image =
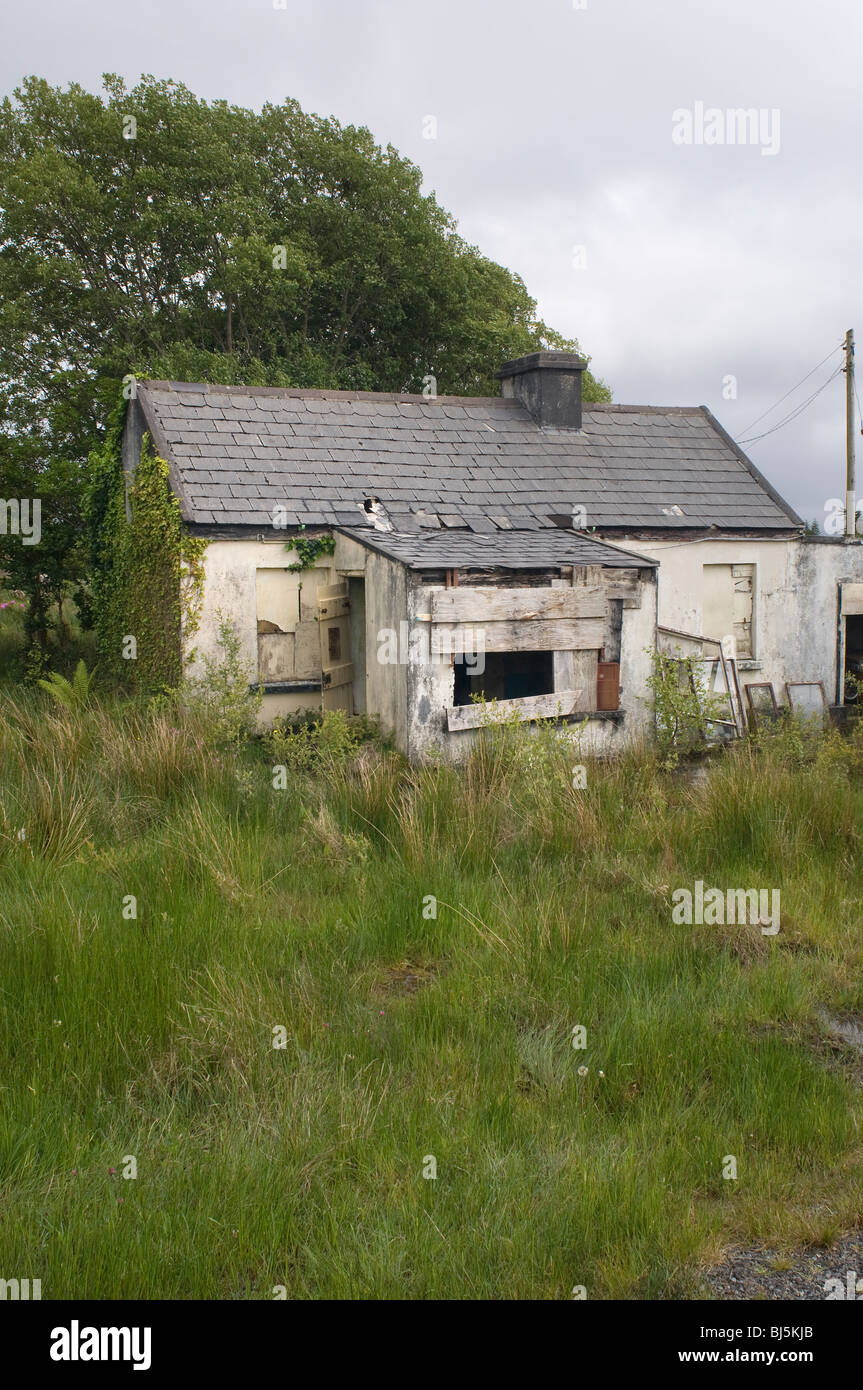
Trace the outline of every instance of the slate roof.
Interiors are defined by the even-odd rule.
[[[759,473],[705,407],[651,407],[585,404],[582,432],[542,429],[516,399],[417,396],[376,393],[247,388],[150,381],[138,384],[138,399],[155,447],[168,461],[184,519],[195,524],[270,527],[275,506],[284,506],[283,525],[371,525],[362,504],[369,495],[380,498],[397,533],[415,533],[445,525],[499,538],[506,530],[550,529],[553,515],[569,516],[574,505],[585,507],[587,527],[672,531],[711,528],[766,532],[801,527],[802,522]]]
[[[599,565],[624,568],[655,567],[659,562],[589,537],[555,529],[509,531],[486,535],[463,531],[425,531],[415,534],[400,534],[345,527],[339,529],[364,545],[402,563],[412,570],[453,567],[477,569],[493,567],[516,570],[551,568],[568,565]]]

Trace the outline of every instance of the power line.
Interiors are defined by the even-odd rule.
[[[842,374],[844,369],[840,366],[834,371],[820,387],[774,426],[758,435],[740,439],[739,444],[750,444],[758,441],[778,431],[802,414],[812,403],[831,383],[837,376]]]
[[[749,436],[738,441],[743,444],[751,444],[771,435],[784,427],[800,416],[831,383],[836,377],[843,374],[843,367],[838,367],[821,386],[771,428],[755,436]]]
[[[844,344],[839,343],[823,359],[794,386],[781,397],[770,407],[749,424],[742,432],[743,436],[781,404],[801,386],[833,356],[835,352],[844,349]]]

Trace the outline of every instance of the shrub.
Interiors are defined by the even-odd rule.
[[[323,766],[337,766],[355,757],[365,743],[380,741],[377,723],[366,716],[349,716],[342,709],[320,713],[304,711],[277,721],[267,740],[268,747],[277,763],[294,772],[304,772]]]
[[[204,675],[188,682],[187,692],[193,705],[197,705],[209,724],[212,739],[217,745],[237,748],[254,734],[263,696],[261,689],[251,689],[250,674],[242,662],[241,642],[234,623],[222,610],[218,610],[218,644],[222,653],[221,657],[202,656]]]
[[[655,717],[658,749],[661,765],[669,770],[674,768],[682,756],[690,756],[707,746],[711,721],[721,717],[725,702],[722,697],[711,694],[708,690],[697,657],[673,655],[650,649],[652,668],[647,684],[653,696],[652,706]]]

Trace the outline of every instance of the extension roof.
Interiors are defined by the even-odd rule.
[[[389,533],[363,528],[340,527],[343,533],[413,570],[452,568],[476,569],[491,568],[522,570],[594,565],[623,568],[654,567],[658,562],[586,535],[552,528],[504,531],[493,534],[479,534],[462,530],[439,530],[414,533]]]
[[[755,468],[706,407],[653,407],[585,403],[582,431],[542,429],[518,400],[249,387],[147,381],[137,384],[144,427],[167,462],[184,520],[201,526],[270,529],[278,505],[282,527],[337,526],[413,565],[423,555],[429,564],[469,564],[464,555],[515,555],[513,532],[521,533],[518,545],[557,555],[563,540],[571,556],[578,547],[570,528],[573,507],[584,507],[583,527],[653,533],[706,531],[787,532],[804,523]],[[364,504],[378,498],[393,533],[379,531]]]

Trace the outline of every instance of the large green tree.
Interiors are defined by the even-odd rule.
[[[107,75],[101,97],[72,84],[66,91],[31,77],[0,107],[0,495],[43,497],[43,543],[27,555],[15,550],[14,573],[31,596],[32,636],[44,629],[44,604],[84,571],[75,516],[89,452],[98,443],[121,380],[128,373],[234,383],[416,391],[430,372],[442,393],[495,393],[494,370],[503,360],[543,346],[576,347],[541,322],[523,281],[460,239],[453,220],[421,186],[421,171],[391,147],[377,147],[369,131],[308,115],[293,100],[255,112],[198,98],[182,85],[146,77],[130,91],[117,76]],[[11,570],[16,538],[0,537],[0,565]],[[607,390],[586,372],[586,397],[607,398]]]

